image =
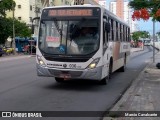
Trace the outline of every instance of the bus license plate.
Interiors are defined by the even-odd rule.
[[[66,79],[72,78],[71,77],[71,75],[69,74],[60,74],[60,77]]]

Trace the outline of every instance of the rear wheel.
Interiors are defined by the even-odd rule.
[[[124,65],[120,68],[120,72],[125,72],[126,66],[126,57],[125,55],[124,61]]]
[[[59,78],[55,77],[56,82],[61,83],[65,80],[63,78]]]

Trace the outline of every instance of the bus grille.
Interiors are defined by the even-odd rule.
[[[49,71],[53,76],[58,77],[62,74],[68,74],[73,78],[81,76],[83,72],[81,71],[63,71],[57,70],[49,69]]]

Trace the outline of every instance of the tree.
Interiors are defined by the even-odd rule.
[[[13,10],[14,7],[15,9],[16,3],[12,0],[1,0],[0,3],[0,16],[2,17],[6,17],[6,11],[10,10],[8,11]]]
[[[6,40],[10,35],[11,33],[11,28],[7,25],[9,25],[9,21],[5,18],[2,18],[1,16],[0,21],[0,30],[1,28],[0,37],[0,44],[4,44]]]
[[[0,26],[1,30],[0,35],[0,44],[4,44],[7,38],[9,37],[13,38],[13,18],[6,18],[6,12],[7,10],[11,10],[14,9],[15,5],[16,5],[14,1],[12,0],[2,0],[0,3]],[[16,36],[23,37],[30,37],[31,35],[31,29],[29,29],[27,25],[26,24],[26,23],[18,21],[17,19],[14,19],[15,28],[15,32]]]
[[[135,47],[138,46],[138,42],[140,38],[150,38],[150,35],[148,31],[137,31],[132,33],[132,38],[134,42],[134,45]]]
[[[137,32],[133,32],[132,35],[132,39],[136,42],[138,42],[139,38],[149,38],[150,36],[149,32],[147,31],[135,31]]]
[[[138,19],[136,20],[144,19],[142,20],[147,20],[150,18],[148,17],[153,17],[153,20],[158,21],[160,22],[160,0],[133,0],[129,2],[129,6],[134,9],[134,11],[132,17],[133,20]]]

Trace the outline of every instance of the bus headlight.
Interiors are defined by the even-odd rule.
[[[44,62],[41,57],[37,55],[38,64],[44,67],[45,66],[46,66]]]
[[[88,68],[92,69],[96,67],[100,59],[100,57],[95,59],[89,64]]]

